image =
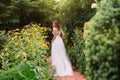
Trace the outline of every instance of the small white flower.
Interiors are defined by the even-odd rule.
[[[92,3],[91,7],[92,9],[97,8],[97,4],[96,3]]]

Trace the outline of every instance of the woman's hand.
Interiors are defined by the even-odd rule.
[[[53,40],[51,40],[51,43],[53,43]]]
[[[65,34],[62,29],[61,27],[62,36],[62,40],[64,38]]]

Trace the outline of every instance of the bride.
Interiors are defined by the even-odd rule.
[[[62,77],[67,76],[72,76],[73,75],[73,71],[72,68],[71,63],[67,55],[66,54],[64,43],[62,39],[64,38],[64,33],[58,22],[59,21],[53,21],[53,29],[52,34],[53,32],[53,38],[51,42],[52,42],[51,56],[52,60],[52,66],[55,71],[54,77],[55,76],[59,76],[61,77],[64,76]]]

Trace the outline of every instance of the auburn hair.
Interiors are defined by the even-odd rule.
[[[58,21],[56,19],[54,22],[53,20],[53,24],[54,26],[52,27],[55,27],[60,31],[61,28]]]

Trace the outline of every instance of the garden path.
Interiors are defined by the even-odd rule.
[[[78,70],[74,67],[73,66],[74,74],[73,76],[61,77],[55,77],[55,80],[87,80],[84,75],[83,76],[80,72],[76,71]],[[51,64],[51,56],[47,58],[47,62],[50,62]]]

